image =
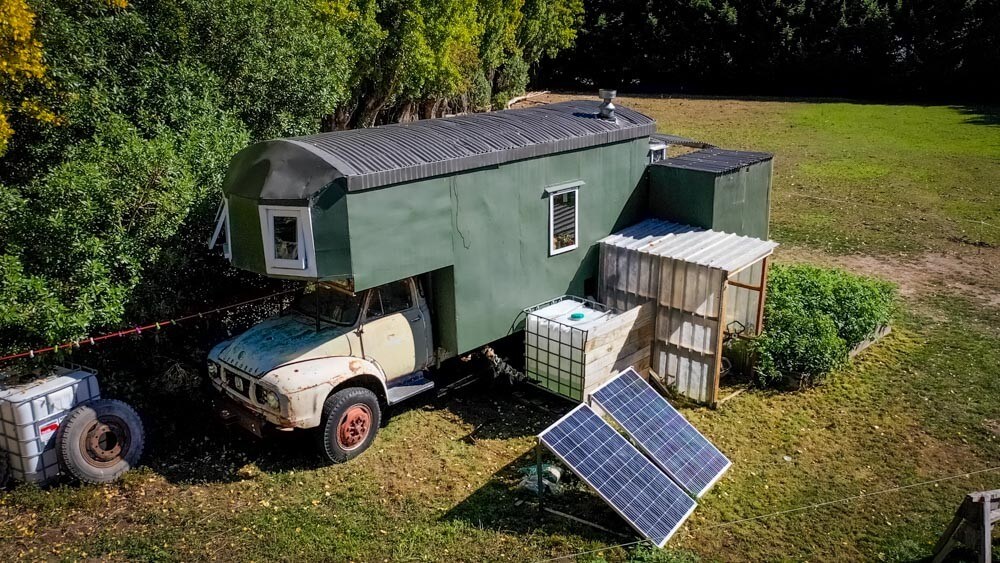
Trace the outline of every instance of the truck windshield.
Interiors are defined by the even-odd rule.
[[[353,325],[357,319],[362,301],[362,295],[351,296],[345,293],[324,287],[320,285],[311,290],[307,290],[293,302],[292,309],[309,316],[318,316],[324,321],[340,325]]]

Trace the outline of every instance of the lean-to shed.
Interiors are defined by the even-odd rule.
[[[761,328],[768,258],[777,246],[775,242],[650,218],[600,241],[600,298],[606,305],[622,310],[654,302],[655,316],[651,368],[664,384],[674,387],[683,395],[707,404],[717,404],[723,340],[727,331],[736,332],[736,325],[748,335],[757,334]]]

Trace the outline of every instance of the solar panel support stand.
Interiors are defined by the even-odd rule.
[[[542,472],[543,467],[542,462],[542,451],[543,447],[541,440],[537,440],[535,448],[536,458],[536,469],[537,489],[537,493],[539,501],[539,509],[543,509],[544,497],[544,486]]]

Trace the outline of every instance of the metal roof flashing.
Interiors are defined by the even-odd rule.
[[[618,107],[614,121],[599,118],[600,101],[575,100],[520,109],[481,113],[267,141],[248,147],[234,158],[227,176],[227,185],[243,184],[240,178],[255,173],[249,167],[267,159],[272,166],[260,185],[259,197],[274,199],[301,199],[310,197],[334,180],[341,180],[350,192],[404,183],[522,160],[631,140],[655,134],[656,124],[652,118],[633,110]],[[291,165],[297,161],[310,163],[300,173]]]
[[[670,157],[652,164],[652,166],[659,166],[720,174],[726,174],[757,163],[773,160],[773,154],[769,153],[722,149],[711,147],[676,156]]]

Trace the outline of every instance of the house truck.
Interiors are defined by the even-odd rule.
[[[656,133],[656,121],[642,113],[613,105],[614,91],[602,91],[603,101],[576,101],[259,142],[242,150],[231,160],[212,246],[219,245],[234,266],[267,276],[307,282],[288,309],[215,346],[207,356],[209,379],[222,396],[221,415],[260,436],[266,425],[282,429],[316,429],[322,452],[330,462],[343,462],[363,452],[374,440],[386,408],[433,388],[438,367],[452,359],[481,353],[499,367],[575,401],[585,400],[584,390],[631,364],[668,387],[706,383],[699,399],[712,404],[721,364],[721,342],[733,318],[759,331],[767,258],[775,244],[767,240],[772,158],[770,154],[723,150]],[[544,309],[553,311],[547,334],[566,323],[591,321],[588,344],[572,341],[575,365],[562,381],[546,383],[546,373],[559,370],[557,346],[522,345],[527,320]],[[640,268],[653,251],[658,264],[684,265],[689,278],[708,282],[672,283],[669,291],[696,304],[671,306],[669,295],[640,290],[630,278],[630,267],[663,290],[662,267]],[[513,339],[532,357],[499,357],[495,342]],[[680,143],[699,149],[668,157],[667,145]],[[688,324],[702,342],[683,337]],[[634,265],[621,257],[638,249]],[[756,289],[747,299],[732,296]],[[701,298],[691,292],[704,285]]]

